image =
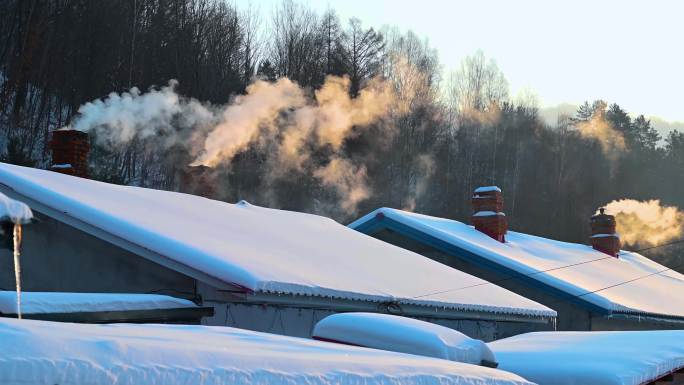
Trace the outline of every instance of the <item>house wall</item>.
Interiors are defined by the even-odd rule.
[[[46,216],[34,211],[37,221],[23,227],[23,240],[21,252],[22,290],[29,291],[105,292],[148,293],[161,290],[159,294],[168,294],[178,297],[193,298],[195,280],[117,247],[107,242]],[[12,251],[2,249],[0,253],[0,289],[14,290],[15,284]]]
[[[250,300],[241,299],[237,301],[236,296],[218,290],[200,282],[198,286],[198,291],[202,296],[204,306],[214,306],[215,310],[214,317],[203,318],[203,324],[217,326],[229,326],[252,330],[306,338],[310,338],[315,324],[326,316],[345,311],[371,311],[367,309],[338,309],[333,299],[328,307],[319,306],[315,307],[296,305],[277,305],[265,303],[259,303],[259,296],[254,294]],[[457,330],[471,337],[487,341],[503,338],[522,333],[550,329],[552,325],[517,322],[509,322],[484,320],[413,317],[421,320],[437,324]]]

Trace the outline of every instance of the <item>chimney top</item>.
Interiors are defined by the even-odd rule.
[[[87,133],[76,130],[57,130],[52,132],[49,147],[52,153],[52,161],[51,170],[56,172],[86,178],[88,177],[88,156],[90,148],[89,137]]]
[[[188,166],[181,171],[180,180],[180,192],[201,196],[212,199],[216,198],[215,180],[216,172],[214,168],[203,165],[199,165],[195,166]]]
[[[473,213],[471,217],[471,221],[476,230],[484,233],[494,239],[500,242],[505,242],[505,236],[508,227],[507,223],[507,219],[503,211],[503,205],[504,201],[501,189],[496,186],[484,186],[475,189],[472,198]]]
[[[614,215],[605,214],[605,208],[601,207],[598,214],[593,215],[590,220],[591,234],[590,240],[593,248],[596,250],[617,258],[621,246],[619,236],[616,232],[616,223]]]

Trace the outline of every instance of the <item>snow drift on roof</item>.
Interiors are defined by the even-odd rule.
[[[381,207],[349,225],[353,229],[373,219],[381,212],[386,217],[401,223],[425,235],[431,236],[505,267],[585,300],[607,310],[630,313],[645,313],[684,317],[684,296],[680,295],[684,290],[684,276],[636,253],[621,251],[618,258],[610,257],[586,245],[562,242],[511,231],[506,234],[506,243],[499,242],[461,222]]]
[[[499,368],[522,376],[541,385],[547,384],[562,385],[587,384],[600,385],[638,385],[650,382],[684,366],[684,331],[628,331],[606,332],[544,332],[528,333],[492,342],[488,344],[495,353],[500,364]]]
[[[52,172],[0,163],[0,182],[22,195],[126,240],[151,250],[227,283],[233,283],[254,291],[344,298],[357,300],[390,301],[463,310],[539,316],[555,316],[555,312],[537,303],[494,285],[483,285],[484,281],[413,253],[366,236],[324,217],[288,211],[263,208],[245,203],[235,205],[186,194],[127,186],[114,185]],[[455,282],[465,285],[481,285],[459,292],[427,295],[453,286]]]
[[[193,302],[186,300],[164,295],[148,294],[89,293],[41,292],[21,292],[22,304],[21,309],[24,314],[58,313],[117,311],[165,309],[197,307]],[[16,291],[0,291],[0,313],[9,314],[16,314]]]
[[[224,384],[237,385],[306,384],[317,385],[336,384],[340,385],[355,384],[465,384],[522,385],[531,383],[511,373],[472,365],[430,358],[249,331],[234,328],[180,325],[133,325],[129,324],[97,325],[58,323],[41,321],[5,319],[0,321],[0,340],[4,341],[0,353],[0,384],[69,384],[78,385],[115,383],[122,385],[213,385]]]
[[[314,338],[390,351],[413,354],[472,364],[490,366],[496,363],[494,355],[487,345],[482,341],[471,338],[455,330],[439,325],[410,318],[386,314],[368,313],[358,313],[351,312],[333,314],[323,319],[316,324],[313,333]]]

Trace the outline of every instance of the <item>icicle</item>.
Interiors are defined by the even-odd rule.
[[[22,234],[22,228],[21,224],[16,223],[18,224],[14,224],[13,231],[13,246],[14,264],[16,287],[16,301],[17,315],[18,319],[22,319],[21,306],[21,272],[19,256],[20,256],[20,250]]]

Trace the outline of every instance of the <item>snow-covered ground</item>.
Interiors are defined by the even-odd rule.
[[[313,332],[313,338],[390,351],[413,354],[479,365],[494,365],[496,361],[493,353],[483,341],[471,338],[453,329],[422,321],[404,317],[385,314],[367,313],[339,313],[327,317],[317,323]]]
[[[53,209],[223,281],[258,292],[295,294],[382,302],[389,301],[462,310],[553,317],[555,311],[509,291],[411,252],[361,234],[324,217],[288,211],[263,208],[245,203],[231,204],[186,194],[109,184],[47,171],[0,163],[0,182],[18,193]],[[454,292],[442,292],[456,284],[473,288]]]
[[[541,385],[576,385],[581,384],[604,385],[634,385],[645,384],[684,366],[684,331],[626,331],[604,332],[540,332],[524,334],[492,342],[488,344],[495,353],[500,365],[500,369],[518,374]]]
[[[22,314],[88,312],[137,310],[167,309],[197,307],[193,302],[186,300],[164,295],[148,294],[89,293],[38,292],[22,292]],[[12,291],[0,291],[0,313],[9,314],[17,314],[16,293]]]
[[[651,313],[684,317],[684,296],[680,295],[684,290],[684,275],[671,270],[637,253],[621,251],[618,258],[611,257],[586,245],[562,242],[517,232],[509,231],[506,235],[506,243],[501,243],[465,224],[457,221],[381,207],[349,225],[352,229],[374,219],[379,212],[385,217],[403,224],[425,235],[433,237],[467,251],[570,294],[577,296],[608,310],[641,313]],[[458,293],[458,288],[469,286],[461,282],[449,285]]]
[[[212,385],[216,384],[237,385],[291,384],[324,385],[328,384],[345,385],[372,385],[376,384],[409,385],[457,385],[497,385],[532,384],[517,375],[499,370],[438,359],[269,334],[224,327],[173,325],[132,325],[128,324],[94,325],[8,319],[0,319],[0,383],[8,385],[31,384],[87,385],[98,384],[137,385]]]

